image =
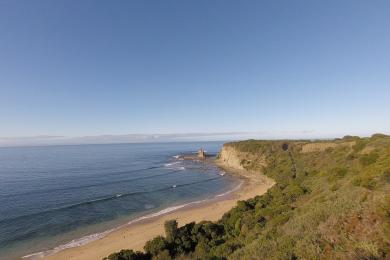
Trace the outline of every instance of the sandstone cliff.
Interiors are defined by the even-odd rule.
[[[222,166],[227,167],[238,170],[242,170],[259,171],[264,166],[266,166],[266,161],[263,155],[259,153],[257,154],[250,153],[239,149],[233,145],[229,143],[224,144],[217,158],[217,162],[219,162]]]
[[[244,168],[241,164],[241,162],[244,158],[244,154],[243,154],[239,152],[233,147],[229,146],[225,144],[222,148],[218,156],[218,161],[224,165],[228,167],[240,170],[243,170]]]

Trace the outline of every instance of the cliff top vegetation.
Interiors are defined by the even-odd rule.
[[[145,245],[145,252],[137,252],[126,250],[107,256],[108,260],[125,259],[301,259],[390,259],[390,136],[376,134],[369,138],[363,138],[348,136],[340,139],[315,141],[299,140],[260,141],[252,140],[228,143],[223,146],[233,148],[239,153],[250,155],[243,165],[245,169],[262,173],[274,179],[276,183],[265,195],[238,202],[236,207],[229,211],[218,222],[191,223],[179,228],[175,220],[165,224],[166,237],[158,236]],[[267,160],[267,165],[257,163],[256,157]]]

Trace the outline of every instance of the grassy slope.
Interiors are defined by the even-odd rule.
[[[262,258],[292,258],[296,257],[305,259],[326,258],[372,258],[389,257],[390,239],[389,219],[390,215],[390,137],[379,136],[368,139],[351,138],[333,141],[338,146],[317,152],[301,153],[302,147],[307,142],[289,142],[289,149],[296,165],[296,179],[292,178],[292,162],[288,152],[281,149],[282,142],[250,141],[229,144],[242,151],[265,155],[269,163],[268,167],[264,169],[265,173],[276,180],[278,184],[265,197],[270,197],[272,202],[265,207],[256,205],[253,215],[265,216],[267,223],[264,228],[254,232],[255,239],[247,242],[245,246],[233,254],[232,258],[238,259],[251,256]],[[343,145],[347,142],[354,141],[354,146]],[[256,163],[247,165],[247,168],[256,168]]]
[[[312,143],[307,141],[259,141],[251,140],[225,144],[233,147],[238,151],[251,154],[251,159],[243,161],[245,168],[252,170],[260,170],[278,183],[265,194],[244,202],[240,202],[217,223],[207,222],[187,225],[175,231],[171,239],[165,239],[149,243],[147,250],[151,254],[142,257],[160,259],[178,258],[211,259],[331,259],[390,259],[390,137],[378,135],[368,138],[350,137],[338,140],[317,142],[314,149],[303,149],[304,145]],[[260,166],[258,162],[267,160],[267,167]],[[288,143],[288,150],[282,149],[284,143]],[[113,255],[111,259],[120,259]],[[302,154],[302,150],[309,151]]]

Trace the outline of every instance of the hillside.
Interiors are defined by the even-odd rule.
[[[378,134],[368,138],[363,138],[348,136],[342,139],[322,141],[261,141],[251,140],[224,144],[218,160],[228,167],[247,170],[253,174],[264,174],[274,179],[277,183],[264,195],[240,202],[217,222],[191,223],[179,228],[175,221],[166,222],[166,237],[157,237],[146,244],[144,253],[126,250],[110,255],[108,259],[284,259],[390,259],[390,137]]]

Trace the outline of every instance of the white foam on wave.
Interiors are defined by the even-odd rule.
[[[178,170],[183,170],[187,169],[183,166],[180,166],[182,162],[180,161],[175,161],[177,162],[173,162],[164,164],[164,167],[171,169]]]
[[[240,184],[239,184],[234,188],[233,189],[221,194],[219,194],[214,197],[218,198],[216,197],[222,197],[227,195],[237,190],[242,186],[244,182],[242,181],[241,180]]]
[[[170,167],[181,163],[179,162],[173,162],[171,163],[167,163],[163,165],[166,167]]]
[[[100,233],[96,233],[82,237],[78,239],[75,239],[65,244],[56,247],[50,250],[35,253],[24,256],[21,258],[31,260],[40,259],[46,256],[54,254],[66,249],[83,246],[89,243],[103,238],[110,233],[128,225],[129,225],[145,220],[163,215],[189,206],[203,203],[208,201],[211,199],[205,199],[196,201],[183,204],[166,208],[157,212],[146,215],[135,219],[130,221],[126,224],[117,227]],[[214,198],[217,198],[225,196],[237,190],[241,187],[244,182],[242,182],[231,190],[221,194],[215,195]]]
[[[150,209],[154,208],[154,205],[152,204],[145,204],[144,207],[146,209]]]
[[[24,256],[21,258],[31,260],[40,259],[46,256],[55,254],[56,253],[66,249],[83,246],[84,245],[96,240],[100,239],[106,236],[106,235],[119,228],[120,227],[112,229],[99,233],[91,234],[78,239],[75,239],[65,244],[61,245],[58,246],[50,250],[35,253]]]
[[[24,256],[21,258],[31,260],[40,259],[46,256],[54,254],[66,249],[83,246],[93,241],[98,240],[104,237],[110,233],[119,229],[125,226],[129,225],[148,219],[169,213],[185,207],[190,205],[202,203],[208,200],[206,199],[204,200],[197,201],[175,206],[166,208],[158,212],[146,215],[130,221],[126,224],[100,233],[96,233],[82,237],[78,239],[75,239],[65,244],[56,247],[50,250],[35,253]]]
[[[206,202],[210,199],[203,199],[205,200],[201,200],[175,206],[169,207],[159,211],[155,213],[149,214],[133,220],[128,222],[129,225],[132,224],[148,219],[163,215],[191,205],[194,205]]]

